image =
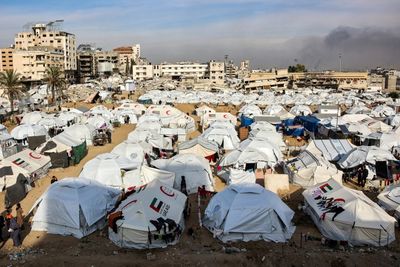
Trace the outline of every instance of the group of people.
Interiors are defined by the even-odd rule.
[[[369,173],[366,167],[364,166],[362,166],[357,169],[357,182],[358,186],[364,187],[366,183],[367,178]]]
[[[21,203],[17,203],[15,211],[16,211],[16,217],[13,216],[10,208],[7,209],[4,216],[1,213],[0,217],[0,241],[3,242],[7,240],[7,238],[11,237],[13,241],[13,245],[16,247],[20,247],[22,245],[21,238],[21,232],[24,228],[24,219],[23,210],[20,204]],[[7,233],[5,238],[4,239],[3,230],[4,226],[5,228]]]

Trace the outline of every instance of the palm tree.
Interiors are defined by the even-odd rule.
[[[11,114],[15,113],[14,112],[14,100],[19,99],[22,93],[22,87],[23,89],[20,79],[20,74],[13,70],[7,70],[4,72],[0,73],[0,82],[1,88],[2,86],[4,90],[3,95],[7,96],[10,102],[11,110]]]
[[[65,80],[63,71],[57,66],[51,66],[46,69],[46,71],[44,79],[47,83],[48,87],[52,88],[51,89],[52,97],[52,101],[56,101],[55,100],[56,89],[61,91],[65,83]]]

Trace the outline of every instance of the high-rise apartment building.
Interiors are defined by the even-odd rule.
[[[13,55],[14,49],[12,48],[4,48],[0,49],[0,72],[8,70],[13,70]]]

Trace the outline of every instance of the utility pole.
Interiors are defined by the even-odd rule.
[[[339,53],[339,71],[342,72],[342,55],[343,54]]]

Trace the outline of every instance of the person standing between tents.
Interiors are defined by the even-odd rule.
[[[185,176],[181,176],[181,192],[187,196],[188,195],[186,185]]]
[[[51,181],[50,180],[51,184],[52,184],[58,181],[57,177],[56,176],[52,176]]]
[[[361,166],[359,169],[358,167],[357,174],[357,182],[358,186],[361,186],[362,184],[362,171]]]
[[[24,219],[23,210],[20,203],[17,203],[16,208],[16,216],[17,224],[18,224],[20,229],[23,229]]]
[[[369,173],[366,167],[367,166],[364,166],[362,172],[362,187],[364,187],[366,183],[367,178]]]
[[[7,231],[9,230],[10,226],[10,222],[13,217],[11,213],[11,210],[9,209],[6,210],[5,223]]]
[[[8,231],[10,232],[11,237],[13,241],[13,245],[16,247],[22,246],[21,245],[21,239],[20,232],[20,228],[17,222],[16,218],[12,218],[10,221],[10,227]]]

